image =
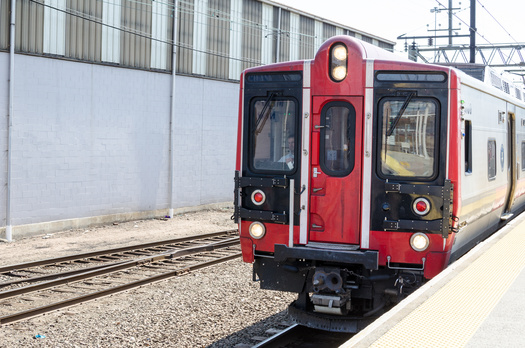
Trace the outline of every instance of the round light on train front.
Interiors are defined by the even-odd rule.
[[[333,69],[332,74],[334,80],[339,81],[343,80],[346,76],[346,68],[341,66],[338,66]]]
[[[266,198],[266,197],[265,193],[261,190],[256,190],[252,193],[251,197],[252,203],[259,206],[260,205],[261,205],[265,202]]]
[[[346,60],[347,56],[347,51],[345,46],[340,44],[333,47],[333,57],[340,61],[342,61]]]
[[[333,81],[339,82],[345,79],[347,75],[347,69],[348,51],[346,46],[341,43],[337,43],[332,46],[330,52],[330,61],[329,66],[330,76]]]
[[[427,214],[430,210],[431,206],[429,200],[425,198],[418,198],[414,201],[413,206],[413,211],[418,215],[423,216]]]
[[[430,243],[428,236],[422,233],[416,233],[411,236],[410,240],[410,244],[412,248],[416,251],[423,251],[427,249]]]
[[[254,222],[250,225],[249,229],[249,233],[252,238],[257,239],[261,239],[265,234],[265,226],[260,222]]]

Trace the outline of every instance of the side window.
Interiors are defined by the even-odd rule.
[[[327,174],[331,176],[345,176],[351,173],[354,167],[355,157],[355,122],[356,114],[355,109],[351,104],[344,102],[333,102],[328,104],[322,109],[321,116],[321,130],[320,134],[321,138],[320,147],[320,165],[322,170]]]
[[[464,156],[465,158],[465,173],[467,174],[471,174],[472,172],[472,122],[469,120],[465,120],[464,146],[465,152]]]
[[[496,163],[496,140],[494,139],[489,139],[488,142],[488,147],[487,151],[488,155],[488,177],[489,181],[494,180],[496,176],[496,172],[497,168]]]
[[[525,171],[525,141],[521,143],[521,170],[524,171]]]

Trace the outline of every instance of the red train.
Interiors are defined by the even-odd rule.
[[[325,41],[313,60],[274,64],[245,70],[241,77],[238,142],[235,182],[235,218],[238,223],[244,262],[253,263],[254,280],[259,280],[261,288],[299,293],[298,298],[289,308],[289,313],[300,323],[326,330],[356,332],[372,318],[434,276],[525,207],[525,105],[523,92],[487,68],[477,65],[453,67],[423,64],[404,60],[382,49],[347,36],[338,36]]]

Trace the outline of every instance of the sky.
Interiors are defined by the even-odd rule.
[[[403,34],[407,36],[423,36],[434,35],[434,29],[448,29],[448,12],[431,13],[432,8],[444,9],[448,7],[449,0],[272,0],[275,2],[340,23],[347,26],[396,42],[395,50],[400,52],[404,50],[404,40],[398,41],[397,37]],[[476,0],[476,27],[479,34],[476,39],[476,44],[525,43],[525,22],[522,17],[525,12],[525,1],[507,0]],[[457,17],[453,18],[453,29],[463,35],[469,35],[470,17],[470,0],[453,0],[453,7]],[[454,44],[464,43],[468,44],[470,38],[455,38]],[[447,39],[437,40],[438,45],[445,45],[449,43]],[[419,40],[420,45],[428,47],[428,40]],[[448,31],[436,32],[445,36]]]

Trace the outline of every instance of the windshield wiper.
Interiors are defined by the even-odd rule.
[[[386,136],[391,136],[394,130],[399,122],[400,119],[406,110],[411,100],[416,94],[416,92],[410,92],[410,93],[405,100],[395,119],[394,120],[386,134]]]
[[[255,127],[255,134],[259,134],[262,130],[262,128],[264,125],[269,115],[268,115],[264,118],[265,122],[263,122],[263,124],[259,129],[259,124],[260,124],[263,118],[265,113],[269,106],[273,98],[276,94],[275,92],[271,92],[266,100],[262,110],[261,111],[257,119],[257,121]]]

